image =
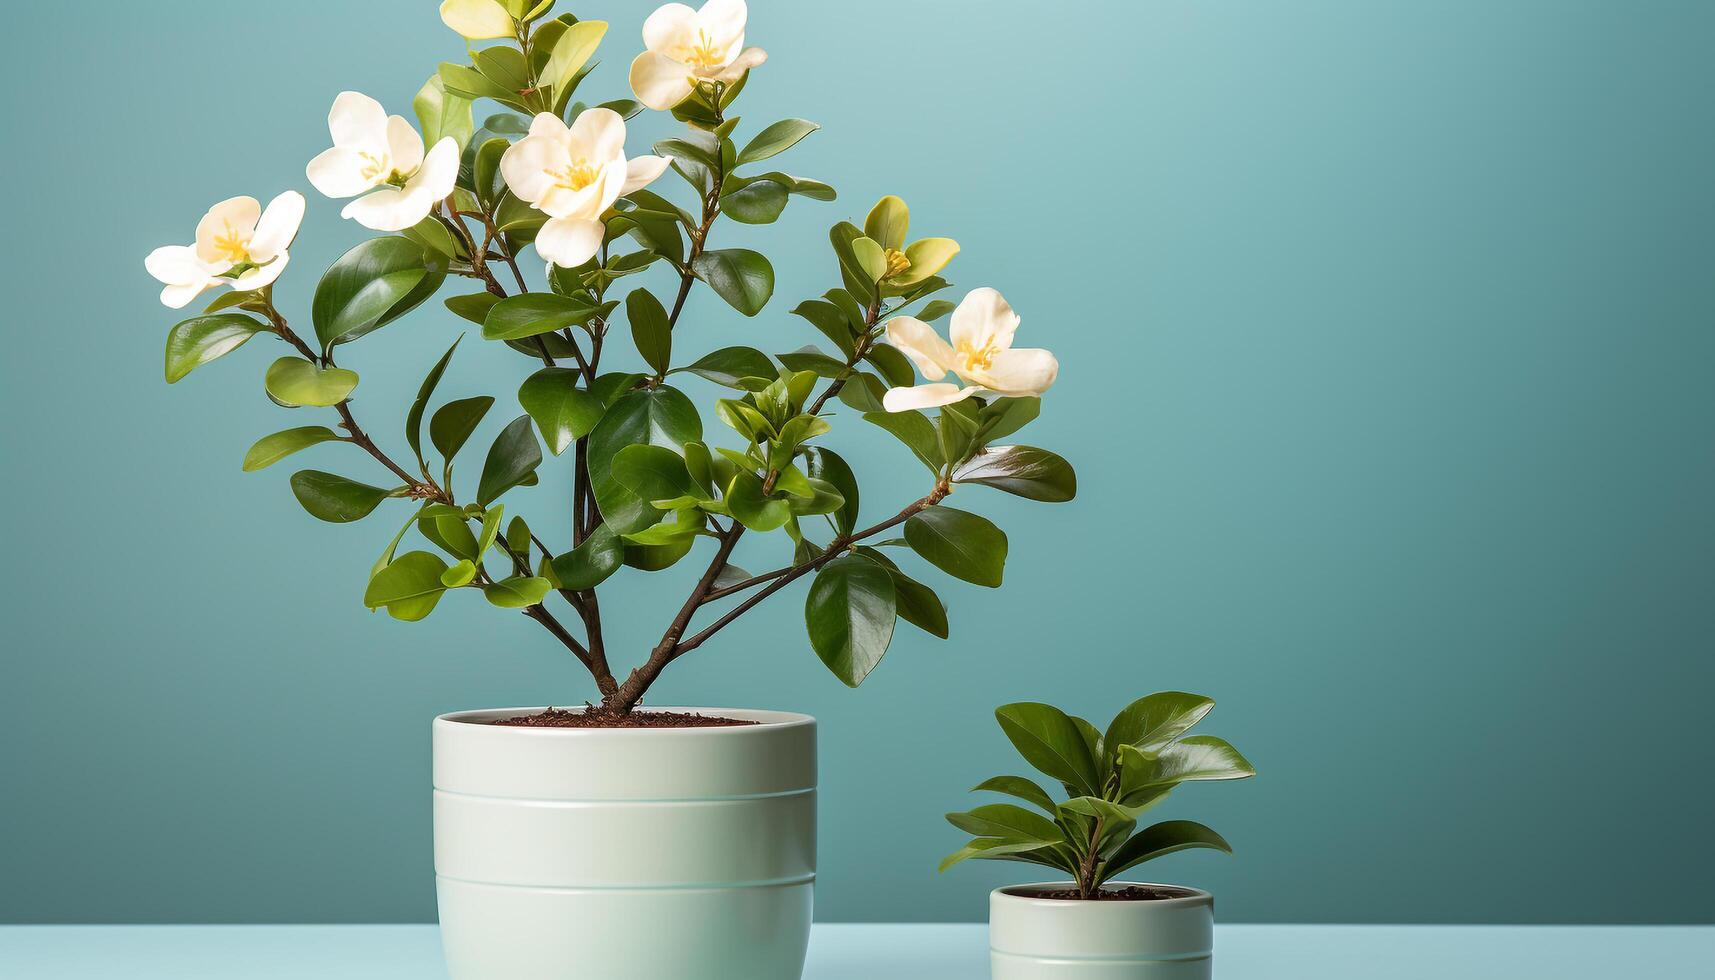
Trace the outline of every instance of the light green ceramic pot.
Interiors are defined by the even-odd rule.
[[[998,889],[991,894],[990,935],[992,980],[1209,980],[1212,974],[1213,900],[1208,892],[1176,886],[1130,882],[1110,882],[1111,887],[1121,888],[1135,884],[1175,894],[1173,898],[1139,901],[1084,901],[1032,898],[1017,892],[1046,888],[1072,888],[1071,882],[1054,882]]]

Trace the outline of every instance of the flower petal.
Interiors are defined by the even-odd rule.
[[[1004,349],[996,353],[989,367],[979,371],[968,372],[968,380],[1008,396],[1042,395],[1056,381],[1058,370],[1057,359],[1046,349]]]
[[[196,231],[196,253],[204,263],[232,262],[232,257],[221,246],[229,244],[240,248],[249,241],[255,229],[261,209],[256,199],[245,195],[224,200],[212,206],[199,221]]]
[[[578,218],[554,218],[545,223],[538,232],[535,243],[538,254],[553,264],[569,268],[581,265],[594,256],[599,249],[605,230],[601,221]]]
[[[697,12],[688,6],[677,2],[663,5],[655,10],[646,20],[641,33],[647,50],[665,53],[677,44],[687,43],[694,38],[698,23]]]
[[[166,306],[173,309],[180,309],[186,306],[206,289],[215,283],[211,280],[205,280],[200,282],[184,284],[174,284],[165,286],[160,295],[161,302]]]
[[[905,248],[905,254],[910,264],[906,270],[889,282],[899,287],[913,286],[940,272],[959,253],[959,246],[956,241],[946,238],[926,238],[912,243]]]
[[[941,406],[964,400],[983,391],[978,387],[963,387],[950,383],[935,383],[912,387],[888,389],[883,396],[883,408],[890,413]]]
[[[344,147],[378,154],[387,149],[387,115],[382,105],[375,99],[354,91],[343,91],[336,97],[328,118],[330,134],[336,147]]]
[[[638,100],[651,109],[664,111],[672,109],[690,95],[694,87],[691,80],[692,72],[689,67],[654,51],[645,51],[637,56],[630,67],[630,85]]]
[[[388,118],[386,134],[392,169],[402,174],[411,174],[422,164],[424,156],[424,146],[422,138],[411,124],[403,116],[393,115]]]
[[[764,63],[768,59],[765,50],[759,47],[750,47],[742,50],[736,57],[717,73],[715,77],[722,81],[730,83],[735,81],[751,69]]]
[[[366,164],[359,151],[348,147],[335,147],[324,151],[316,156],[306,167],[306,175],[314,187],[325,196],[332,198],[342,198],[355,196],[377,185],[380,181],[379,177],[365,176]]]
[[[340,216],[354,220],[365,227],[378,231],[397,231],[411,227],[426,218],[436,199],[420,188],[401,189],[386,187],[352,201],[343,208]]]
[[[663,156],[644,155],[627,160],[625,180],[620,193],[622,197],[648,185],[661,175],[670,164],[670,159]]]
[[[275,282],[287,266],[290,255],[282,250],[274,260],[250,270],[232,279],[229,283],[234,290],[245,291],[260,289]]]
[[[533,117],[528,133],[528,137],[547,137],[559,139],[563,139],[569,131],[569,127],[556,114],[549,112],[540,112]]]
[[[746,0],[707,0],[696,13],[696,27],[707,35],[720,56],[720,62],[728,62],[742,46],[748,18]]]
[[[206,265],[197,255],[193,246],[169,245],[154,249],[145,259],[145,267],[149,274],[161,282],[172,285],[200,282],[207,279],[210,274]]]
[[[980,287],[969,291],[950,317],[950,335],[954,347],[963,350],[974,351],[991,348],[1003,350],[1009,347],[1020,319],[998,291],[990,287]]]
[[[439,9],[441,18],[446,25],[468,40],[482,40],[512,37],[514,32],[513,19],[496,0],[444,0]]]
[[[457,180],[460,161],[457,141],[452,137],[444,137],[432,148],[415,174],[406,181],[405,189],[408,193],[419,191],[425,192],[432,203],[446,198],[452,194]]]
[[[531,203],[539,202],[554,182],[552,172],[570,164],[561,138],[551,134],[537,135],[533,133],[508,147],[501,156],[500,169],[504,180],[508,187],[519,199]]]
[[[581,157],[598,166],[622,157],[626,130],[623,117],[611,109],[596,107],[584,110],[571,125],[567,141],[570,156],[574,159]]]
[[[248,251],[253,262],[268,263],[278,255],[282,256],[297,234],[305,212],[306,202],[302,194],[296,191],[287,191],[271,200],[259,219],[249,244]]]
[[[885,328],[887,340],[907,356],[927,379],[935,381],[943,377],[956,362],[955,351],[935,331],[930,325],[913,317],[901,316],[889,320]]]

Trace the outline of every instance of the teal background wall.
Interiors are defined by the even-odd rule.
[[[669,671],[656,702],[796,708],[824,723],[820,917],[829,920],[979,920],[987,888],[1029,872],[1011,864],[933,871],[959,836],[939,819],[977,779],[1014,767],[989,711],[1007,699],[1043,699],[1103,718],[1137,693],[1180,687],[1220,698],[1208,727],[1245,748],[1264,773],[1250,783],[1187,788],[1162,812],[1218,826],[1239,853],[1176,855],[1153,873],[1213,888],[1229,921],[1712,922],[1709,697],[1715,682],[1715,140],[1715,6],[1666,0],[1390,2],[756,3],[750,39],[772,53],[742,100],[747,127],[798,114],[827,127],[781,162],[839,186],[837,204],[795,202],[774,228],[722,227],[722,241],[763,248],[780,270],[774,303],[749,324],[699,291],[677,341],[687,353],[742,341],[786,351],[815,338],[787,309],[835,282],[824,229],[892,191],[912,202],[916,230],[962,241],[951,279],[1000,287],[1023,315],[1021,342],[1054,348],[1065,369],[1029,441],[1059,449],[1080,468],[1080,499],[1055,508],[974,489],[959,498],[1009,530],[1013,555],[1002,592],[946,583],[954,640],[902,630],[881,669],[856,693],[837,684],[807,650],[796,588]],[[153,245],[182,241],[215,199],[301,188],[334,93],[354,87],[401,111],[434,64],[461,51],[428,2],[20,4],[5,64],[5,315],[0,783],[0,921],[414,921],[432,918],[427,722],[442,710],[588,698],[574,663],[530,622],[455,596],[427,624],[399,624],[361,609],[363,576],[396,519],[331,527],[299,511],[280,471],[240,474],[241,454],[257,435],[305,422],[262,397],[265,339],[169,389],[159,375],[167,312],[141,265]],[[461,323],[431,309],[349,348],[366,426],[396,447],[410,393]],[[687,584],[691,564],[659,578],[622,574],[608,602],[619,653],[641,651]],[[836,442],[865,473],[866,514],[918,495],[919,468],[883,435],[843,420]],[[280,296],[301,317],[319,271],[363,235],[315,193]],[[510,394],[528,367],[506,349],[466,342],[442,392]],[[614,23],[592,91],[619,94],[648,4],[576,7]],[[560,475],[508,499],[558,541]],[[304,463],[379,480],[379,471],[344,446],[312,450]],[[516,412],[495,411],[479,445]]]

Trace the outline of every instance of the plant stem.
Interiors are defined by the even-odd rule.
[[[1091,833],[1090,846],[1081,864],[1079,872],[1078,886],[1081,899],[1090,899],[1095,891],[1096,867],[1099,855],[1101,838],[1104,822],[1103,818],[1098,815]]]

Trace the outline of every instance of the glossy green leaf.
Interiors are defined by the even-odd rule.
[[[864,225],[864,236],[875,241],[885,249],[904,251],[909,224],[909,209],[902,199],[892,194],[880,199],[867,216]]]
[[[905,524],[904,537],[916,553],[948,574],[968,582],[989,587],[1001,586],[1007,552],[1006,534],[988,520],[977,515],[940,505],[925,509],[912,516]]]
[[[572,550],[553,559],[552,570],[565,589],[580,591],[596,587],[620,567],[624,551],[624,543],[607,524],[596,527],[582,544]]]
[[[945,300],[932,300],[919,311],[916,318],[926,322],[934,322],[956,310],[956,304]]]
[[[420,465],[423,465],[423,455],[421,449],[421,427],[422,419],[432,396],[462,338],[462,334],[448,349],[426,376],[408,413],[406,424],[406,432],[408,443]]]
[[[263,324],[247,315],[235,313],[221,313],[190,318],[175,325],[168,334],[165,355],[165,380],[170,384],[182,379],[197,367],[224,356],[241,346],[257,333],[266,329]]]
[[[419,519],[419,531],[425,538],[456,558],[477,559],[480,555],[476,536],[471,530],[462,512],[440,513],[431,508],[425,508]]]
[[[375,574],[368,584],[364,598],[365,605],[372,609],[385,607],[394,618],[410,621],[420,620],[428,615],[447,588],[441,581],[448,566],[440,557],[426,551],[412,551],[394,560]]]
[[[1052,816],[1058,807],[1048,793],[1032,780],[1016,776],[998,776],[988,779],[972,788],[971,792],[994,792],[1012,796],[1033,804]]]
[[[426,82],[413,99],[413,109],[419,121],[422,138],[426,147],[431,147],[447,136],[454,138],[461,150],[470,142],[474,129],[471,100],[448,92],[444,81],[437,73]]]
[[[777,359],[788,369],[794,371],[808,371],[824,378],[836,378],[844,374],[848,369],[847,363],[829,355],[812,346],[807,346],[797,351],[777,354]]]
[[[839,492],[843,500],[841,508],[832,515],[835,532],[843,536],[851,533],[855,527],[859,516],[860,496],[857,480],[849,464],[835,452],[824,447],[814,447],[806,450],[808,476],[831,483]]]
[[[1011,435],[1038,417],[1040,410],[1040,397],[1014,397],[996,400],[983,408],[980,414],[981,420],[988,426],[985,438],[991,442]]]
[[[980,838],[972,841],[964,847],[943,859],[938,870],[943,872],[967,859],[996,859],[1040,849],[1043,845],[1038,841],[1020,841],[997,838]]]
[[[244,473],[261,470],[298,451],[320,443],[340,440],[342,436],[323,426],[305,426],[280,431],[264,437],[256,442],[246,453],[242,466]]]
[[[899,349],[885,344],[878,344],[867,352],[864,359],[873,365],[892,387],[909,387],[916,382],[916,374],[912,364]]]
[[[797,177],[781,172],[775,171],[758,175],[750,180],[768,180],[786,187],[790,194],[805,197],[819,201],[834,201],[837,196],[835,189],[826,183],[810,179]]]
[[[673,370],[688,372],[720,385],[741,390],[757,390],[776,378],[777,370],[766,354],[751,347],[733,346],[711,352],[689,366]]]
[[[1189,693],[1169,691],[1150,694],[1133,702],[1119,712],[1110,724],[1104,738],[1106,764],[1111,766],[1116,762],[1120,745],[1131,745],[1150,753],[1157,752],[1192,728],[1213,709],[1215,702],[1209,698]]]
[[[466,443],[495,401],[493,397],[484,395],[448,402],[435,412],[430,421],[430,434],[431,442],[446,461],[450,462]]]
[[[626,300],[627,316],[636,348],[647,364],[660,376],[665,375],[670,366],[672,343],[671,327],[666,310],[655,296],[645,289],[631,291]]]
[[[683,457],[670,448],[650,445],[633,445],[622,448],[612,459],[611,472],[614,480],[631,493],[645,501],[661,501],[692,494],[694,487]]]
[[[552,90],[557,108],[563,105],[573,86],[574,81],[593,55],[606,32],[608,25],[601,21],[586,20],[569,25],[557,38],[546,66],[540,77]]]
[[[894,568],[890,570],[894,581],[900,618],[941,639],[946,639],[950,633],[946,608],[939,596],[929,587]]]
[[[315,331],[325,351],[358,338],[396,319],[428,299],[445,279],[445,257],[428,255],[422,245],[403,237],[389,236],[364,241],[341,256],[326,272],[317,286],[311,308]]]
[[[345,523],[358,520],[368,515],[390,494],[387,490],[360,483],[334,474],[312,470],[296,472],[289,482],[294,495],[307,512],[320,520],[336,523]]]
[[[597,505],[605,520],[618,535],[638,531],[659,521],[660,511],[619,484],[612,474],[612,459],[624,447],[640,444],[662,446],[678,449],[688,442],[702,439],[702,423],[692,402],[676,389],[663,385],[657,388],[627,392],[615,401],[590,435],[588,467]]]
[[[1214,736],[1199,735],[1185,737],[1159,750],[1149,762],[1148,775],[1141,783],[1128,783],[1128,789],[1139,789],[1157,786],[1169,786],[1188,781],[1229,780],[1254,776],[1256,771],[1249,761],[1225,740]],[[1130,761],[1134,754],[1140,756],[1147,755],[1135,746],[1125,745],[1119,749],[1120,755]]]
[[[938,474],[944,462],[940,442],[935,429],[926,416],[917,411],[890,412],[883,411],[866,413],[863,419],[889,432],[903,443],[933,472]]]
[[[1070,464],[1060,456],[1049,451],[1029,446],[993,446],[975,456],[954,470],[952,477],[954,483],[980,484],[1030,499],[1049,502],[1071,501],[1076,495],[1076,476]]]
[[[440,579],[442,585],[448,588],[457,588],[466,586],[474,580],[478,567],[469,559],[461,559],[443,572]]]
[[[477,293],[447,298],[442,302],[449,310],[464,319],[480,325],[484,323],[490,311],[502,298],[485,291]]]
[[[1061,830],[1048,817],[1011,804],[989,804],[977,807],[968,812],[947,814],[946,819],[957,828],[978,837],[996,837],[1013,840],[1028,840],[1043,844],[1052,843],[1062,838]]]
[[[789,199],[789,192],[786,185],[767,179],[759,179],[746,183],[737,189],[727,193],[721,199],[721,212],[737,221],[747,224],[768,224],[777,220],[782,213]]]
[[[590,433],[601,419],[605,410],[600,400],[588,390],[578,387],[581,375],[577,369],[554,367],[535,372],[520,387],[518,397],[520,404],[537,425],[551,453],[559,456],[578,439]]]
[[[599,308],[586,300],[546,292],[515,295],[499,301],[490,309],[483,323],[483,337],[492,340],[517,340],[576,326],[582,326],[598,314]]]
[[[490,448],[479,483],[477,502],[485,507],[509,489],[524,484],[532,479],[543,458],[533,431],[531,418],[527,414],[512,421],[500,434]]]
[[[888,571],[875,563],[855,556],[843,556],[827,563],[818,572],[809,592],[805,614],[812,648],[833,674],[850,687],[857,687],[881,660],[891,641],[896,615],[894,587]]]
[[[721,249],[702,252],[692,262],[692,269],[696,276],[706,283],[732,307],[747,316],[754,316],[761,311],[771,297],[774,287],[774,269],[762,254],[746,249]]]
[[[783,499],[764,497],[761,480],[748,469],[741,469],[735,474],[725,492],[724,499],[734,518],[750,530],[763,533],[775,530],[785,525],[791,515],[790,505]]]
[[[818,124],[802,119],[790,118],[770,124],[744,146],[737,156],[736,164],[740,166],[772,157],[789,148],[819,128]]]
[[[289,407],[310,406],[325,407],[335,405],[346,399],[358,383],[358,375],[353,371],[337,368],[322,368],[300,357],[288,356],[279,359],[270,366],[265,375],[265,389],[276,402]]]
[[[1076,789],[1078,795],[1099,795],[1100,785],[1095,760],[1073,720],[1058,708],[1042,703],[1025,702],[1001,706],[996,711],[996,717],[1004,733],[1028,763],[1045,774]]]
[[[1139,832],[1118,848],[1109,860],[1104,870],[1107,877],[1112,877],[1145,862],[1164,855],[1192,848],[1206,848],[1231,853],[1231,847],[1226,840],[1213,830],[1197,822],[1185,820],[1159,822]]]
[[[499,537],[500,524],[504,516],[504,506],[496,505],[485,511],[476,549],[477,558],[486,556]],[[529,541],[527,528],[523,538],[523,547],[515,549],[527,557]]]
[[[501,608],[520,609],[539,604],[551,589],[551,585],[545,577],[514,577],[485,585],[481,588],[490,603]]]

